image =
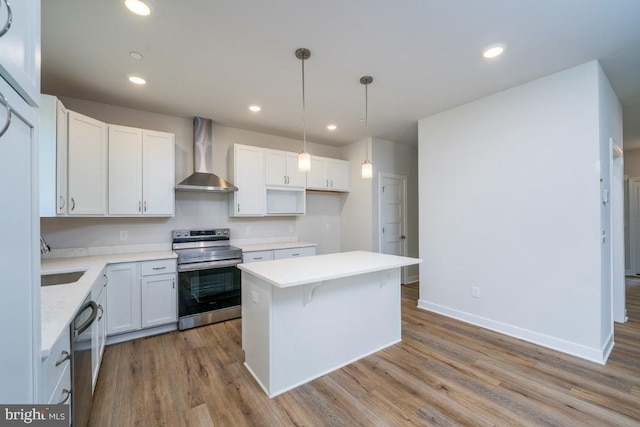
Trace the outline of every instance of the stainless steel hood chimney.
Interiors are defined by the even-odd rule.
[[[212,120],[199,117],[194,117],[194,166],[195,172],[180,183],[176,185],[175,190],[180,191],[212,192],[225,193],[236,191],[239,189],[213,173],[213,167]]]

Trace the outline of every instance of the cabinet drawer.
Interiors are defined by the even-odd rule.
[[[70,406],[71,400],[70,392],[71,390],[71,366],[67,363],[59,380],[54,390],[47,400],[48,404],[57,404],[64,403]]]
[[[164,260],[150,261],[140,262],[140,268],[141,276],[155,275],[157,274],[176,273],[176,259],[166,259]]]
[[[282,259],[299,257],[310,256],[315,255],[315,247],[300,247],[298,248],[294,248],[275,250],[273,251],[274,255],[274,259],[279,260],[277,259]]]
[[[243,263],[259,262],[264,261],[273,260],[273,251],[255,251],[253,252],[247,252],[243,253]]]
[[[44,396],[47,401],[54,391],[65,369],[70,366],[70,337],[68,332],[65,332],[54,345],[48,358],[43,361],[44,392]]]

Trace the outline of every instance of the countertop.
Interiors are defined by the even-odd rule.
[[[52,347],[70,323],[74,315],[90,292],[92,287],[107,264],[176,258],[176,254],[171,251],[155,251],[151,252],[110,254],[105,255],[82,257],[47,259],[41,261],[41,274],[47,274],[77,271],[85,271],[84,275],[76,282],[69,284],[47,286],[41,287],[41,354],[43,358],[49,356]]]
[[[363,251],[336,253],[291,259],[285,259],[253,263],[239,264],[237,268],[254,275],[277,287],[284,288],[334,279],[406,266],[421,263],[421,259]]]
[[[298,241],[293,241],[291,242],[276,242],[270,243],[248,244],[244,244],[232,243],[233,246],[240,248],[244,252],[249,252],[262,251],[284,249],[289,249],[305,247],[316,247],[318,244],[314,243]]]

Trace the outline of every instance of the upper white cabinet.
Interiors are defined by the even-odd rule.
[[[230,193],[230,216],[261,216],[265,214],[265,149],[257,147],[236,144],[230,149],[229,164],[230,176],[235,186],[238,187],[238,191]]]
[[[67,202],[69,215],[107,215],[107,182],[108,178],[107,161],[107,127],[105,123],[69,110],[68,117],[68,198]]]
[[[343,192],[348,192],[350,187],[349,183],[350,169],[350,165],[348,161],[315,156],[311,156],[311,169],[307,174],[307,189],[312,190],[334,191]]]
[[[174,172],[174,134],[115,125],[109,125],[108,153],[109,201],[109,215],[134,216],[141,215],[172,216],[174,212],[174,185],[175,181]]]
[[[265,157],[265,170],[266,176],[265,180],[267,186],[276,186],[304,188],[306,185],[306,176],[304,172],[299,172],[298,167],[298,156],[296,153],[276,150],[267,149]]]
[[[35,106],[39,105],[40,99],[40,0],[0,0],[0,74],[30,105]]]
[[[66,215],[68,207],[67,184],[67,161],[68,111],[57,98],[49,95],[42,95],[39,111],[40,121],[39,143],[40,179],[40,217],[52,217],[58,215]]]

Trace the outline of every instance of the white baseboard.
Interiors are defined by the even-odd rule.
[[[173,331],[178,329],[178,323],[171,323],[173,324],[164,325],[132,332],[115,335],[108,336],[106,340],[106,345],[109,345],[123,342],[135,339],[142,338],[159,334]]]
[[[504,323],[436,304],[421,299],[417,301],[419,308],[469,323],[478,326],[535,344],[568,354],[603,365],[604,365],[614,345],[613,334],[602,348],[595,348],[568,341]]]

